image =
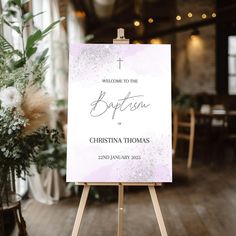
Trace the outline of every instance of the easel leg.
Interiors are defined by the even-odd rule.
[[[168,236],[164,222],[160,207],[156,193],[155,188],[154,186],[148,186],[151,197],[155,212],[158,223],[161,233],[162,236]]]
[[[118,189],[119,187],[118,192],[118,229],[117,234],[118,236],[122,236],[123,234],[123,230],[124,214],[124,186],[121,184],[119,184]]]
[[[89,194],[90,186],[86,185],[85,185],[83,189],[82,195],[80,201],[79,207],[77,213],[74,225],[72,233],[72,236],[76,236],[78,235],[81,222],[83,214],[87,200],[88,194]]]

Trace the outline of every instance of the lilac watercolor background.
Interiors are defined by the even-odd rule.
[[[67,181],[74,182],[172,182],[172,159],[171,136],[171,86],[170,45],[133,45],[91,44],[75,44],[70,47],[69,97],[68,120],[68,140],[67,163]],[[114,121],[111,118],[111,113],[107,112],[104,116],[98,118],[90,117],[91,103],[101,90],[107,92],[107,95],[111,101],[119,99],[130,91],[134,94],[143,94],[146,100],[152,103],[146,111],[128,112],[118,113]],[[151,142],[147,144],[134,143],[132,144],[115,144],[111,143],[107,144],[93,144],[89,142],[89,137],[149,137]],[[142,160],[97,160],[98,155],[140,155]],[[113,84],[101,82],[105,78],[133,78],[138,80],[137,84]],[[122,58],[124,65],[121,70],[117,69],[117,58]]]

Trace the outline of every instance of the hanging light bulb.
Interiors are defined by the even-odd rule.
[[[140,27],[140,21],[136,20],[133,22],[134,26],[138,27],[139,25]]]
[[[180,21],[182,19],[180,15],[177,15],[176,18],[177,21]]]
[[[191,34],[190,37],[192,40],[197,38],[200,34],[200,31],[198,29],[194,29]]]
[[[154,21],[153,18],[149,18],[148,21],[151,25]]]
[[[194,15],[190,12],[187,14],[189,18],[190,18]]]

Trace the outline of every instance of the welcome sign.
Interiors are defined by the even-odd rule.
[[[67,181],[72,182],[172,182],[172,159],[171,136],[171,84],[170,45],[136,45],[98,44],[75,44],[70,47],[69,97],[68,104],[68,139],[67,162]]]

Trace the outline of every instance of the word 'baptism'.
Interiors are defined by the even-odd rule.
[[[114,119],[117,111],[123,112],[127,110],[132,111],[138,110],[139,109],[146,108],[150,106],[150,104],[146,104],[142,101],[137,101],[139,98],[144,97],[143,95],[139,95],[131,96],[131,92],[128,92],[126,96],[123,98],[119,99],[118,98],[116,102],[110,102],[105,100],[106,92],[102,91],[101,91],[99,96],[97,100],[93,101],[91,104],[92,108],[89,114],[93,117],[98,117],[106,113],[107,111],[112,110],[112,119]]]

